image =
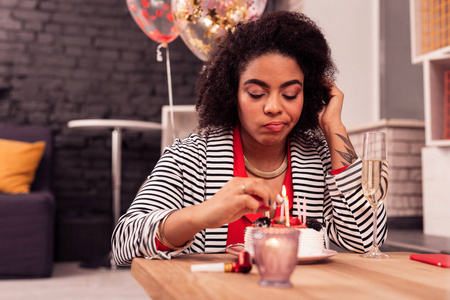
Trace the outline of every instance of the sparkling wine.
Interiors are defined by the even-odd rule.
[[[385,198],[387,193],[388,185],[388,162],[385,160],[364,160],[362,168],[362,184],[364,195],[369,202],[373,206],[379,206]]]
[[[386,133],[382,132],[368,132],[364,134],[362,159],[363,163],[362,168],[362,186],[365,198],[372,207],[373,213],[373,224],[372,245],[368,251],[360,256],[367,258],[385,259],[391,256],[381,252],[378,246],[377,238],[380,238],[377,232],[378,225],[377,214],[379,206],[385,198],[387,193],[389,180],[388,175],[387,150],[386,141]]]

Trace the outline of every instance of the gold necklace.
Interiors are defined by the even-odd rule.
[[[286,154],[283,161],[279,167],[276,170],[268,172],[259,170],[250,163],[244,155],[245,167],[249,172],[257,176],[258,177],[266,179],[271,179],[277,177],[283,173],[288,167],[288,158],[287,154]]]

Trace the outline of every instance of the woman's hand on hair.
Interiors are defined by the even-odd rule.
[[[330,101],[319,114],[319,125],[326,139],[330,152],[332,169],[336,169],[347,166],[353,163],[358,157],[351,142],[345,127],[341,120],[341,113],[342,111],[344,94],[338,88],[334,82],[330,81]]]
[[[329,94],[330,98],[329,103],[323,107],[323,108],[319,113],[318,118],[319,126],[326,136],[327,131],[331,128],[337,126],[342,126],[341,115],[343,104],[344,94],[336,85],[331,79],[329,79],[331,88]]]
[[[273,204],[277,199],[277,192],[271,190],[263,179],[255,178],[248,178],[234,177],[229,181],[211,198],[198,206],[199,220],[204,225],[203,228],[216,228],[220,227],[224,224],[230,223],[236,221],[244,215],[248,214],[273,210]]]

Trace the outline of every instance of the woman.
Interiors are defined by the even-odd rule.
[[[290,12],[275,12],[236,27],[233,33],[228,34],[207,60],[197,83],[198,100],[196,106],[199,116],[199,134],[193,134],[167,148],[125,215],[121,217],[112,237],[113,254],[117,264],[129,264],[133,258],[139,256],[167,258],[183,253],[223,251],[227,245],[243,242],[243,229],[268,211],[272,216],[284,184],[290,201],[290,216],[298,216],[297,206],[292,204],[293,199],[305,199],[307,204],[307,217],[316,219],[325,226],[328,237],[338,245],[353,252],[364,252],[371,246],[372,210],[362,194],[361,183],[361,160],[357,158],[341,119],[343,94],[331,80],[335,71],[327,42],[318,27],[304,15]],[[386,213],[383,205],[379,210],[378,240],[382,243],[386,236]]]

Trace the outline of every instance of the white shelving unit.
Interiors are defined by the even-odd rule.
[[[415,64],[423,63],[427,60],[438,58],[450,53],[450,39],[446,38],[442,39],[442,41],[430,42],[435,44],[429,47],[435,50],[427,51],[423,47],[422,8],[422,4],[423,0],[410,0],[410,17],[411,39],[411,53],[412,63]],[[439,2],[440,4],[440,8],[448,11],[450,7],[448,7],[450,4],[448,0],[443,0]],[[450,21],[444,18],[438,19],[435,25],[445,27]],[[445,31],[441,30],[442,35],[445,35]],[[433,13],[439,13],[437,10]],[[428,0],[427,2],[432,2]]]
[[[428,59],[423,62],[424,76],[424,92],[425,124],[426,145],[431,146],[450,147],[450,139],[444,139],[444,102],[445,98],[444,95],[445,87],[444,85],[445,81],[444,77],[445,71],[450,71],[450,55],[448,54],[437,59]]]
[[[445,80],[444,75],[445,71],[450,70],[450,38],[446,35],[450,34],[450,19],[439,16],[440,11],[450,12],[450,0],[443,0],[439,2],[439,7],[433,11],[435,18],[435,28],[433,30],[440,36],[433,40],[434,44],[432,51],[424,53],[422,39],[422,1],[431,3],[431,0],[410,0],[411,47],[411,60],[413,64],[417,64],[422,63],[424,72],[424,100],[425,122],[426,144],[428,146],[450,147],[450,139],[444,139],[444,84]],[[439,45],[443,47],[435,48]]]
[[[450,165],[450,139],[444,139],[444,114],[445,88],[445,72],[450,70],[450,15],[450,0],[433,1],[429,0],[410,0],[411,36],[411,59],[413,64],[423,63],[424,73],[425,143],[426,147],[422,148],[422,167],[423,213],[424,234],[445,237],[450,237],[450,195],[447,190],[450,185],[450,178],[447,174],[447,170]],[[422,11],[428,11],[426,16],[430,16],[430,7],[433,7],[431,11],[432,19],[422,19]],[[422,24],[427,24],[426,31],[421,28]],[[422,41],[424,35],[427,39],[427,44]],[[423,49],[424,44],[428,49]],[[423,2],[427,5],[422,6]]]

